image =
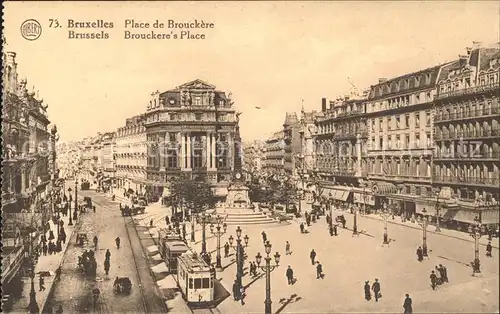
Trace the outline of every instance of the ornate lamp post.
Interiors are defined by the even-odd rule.
[[[434,189],[434,190],[436,197],[435,213],[436,217],[436,227],[435,231],[437,232],[441,232],[440,225],[440,206],[439,202],[440,190],[438,189]]]
[[[77,200],[78,192],[78,179],[76,179],[75,182],[75,198],[74,202],[75,206],[73,214],[73,220],[75,220],[76,222],[78,215],[78,204]]]
[[[384,246],[386,243],[387,245],[389,244],[387,228],[388,224],[388,219],[391,215],[387,209],[387,205],[388,204],[384,203],[384,208],[380,215],[384,220],[384,229],[383,242]]]
[[[71,210],[71,204],[69,198],[68,201],[68,207],[67,207],[69,210],[69,220],[68,225],[71,226],[73,225]],[[68,193],[71,197],[71,195],[72,190],[70,186],[68,189]],[[67,211],[66,212],[67,214]]]
[[[243,253],[243,247],[241,243],[241,238],[242,230],[239,225],[236,230],[236,247],[233,246],[233,243],[234,239],[232,235],[229,238],[229,242],[230,246],[236,250],[236,261],[237,267],[236,280],[238,285],[238,289],[242,287],[243,267],[243,261],[244,257],[242,253]],[[248,235],[245,235],[243,239],[245,243],[245,247],[249,246],[248,245],[249,239]]]
[[[223,219],[219,214],[216,218],[216,224],[215,228],[213,223],[210,226],[211,233],[217,237],[217,248],[216,263],[216,267],[217,271],[222,269],[221,259],[221,255],[220,251],[221,247],[220,239],[222,235],[226,233],[227,228],[227,224],[225,223],[222,224]],[[221,229],[222,226],[222,231]]]
[[[332,193],[330,191],[329,195],[329,199],[326,202],[327,206],[328,206],[330,218],[329,225],[329,232],[332,237],[333,235],[333,218],[332,201],[333,201],[332,197]]]
[[[422,227],[423,235],[422,241],[423,240],[422,246],[423,252],[423,256],[427,257],[428,256],[427,245],[427,228],[429,220],[426,214],[426,212],[427,212],[425,208],[422,209],[423,217],[423,218],[418,217],[417,220],[418,224]]]
[[[261,266],[260,265],[262,258],[261,254],[259,252],[256,256],[256,262],[258,267],[265,271],[266,275],[266,289],[265,310],[265,314],[272,314],[271,304],[272,306],[271,293],[271,282],[270,273],[277,267],[279,267],[280,255],[277,251],[274,256],[275,260],[275,265],[271,265],[271,259],[270,255],[272,246],[269,241],[266,241],[266,244],[264,245],[266,254],[265,261],[265,265]]]
[[[201,223],[202,225],[202,245],[201,254],[202,256],[206,254],[207,253],[206,248],[206,225],[209,221],[210,220],[210,216],[206,215],[205,212],[201,212],[203,213],[199,216],[198,217],[198,223]]]
[[[473,268],[473,275],[477,273],[481,273],[480,269],[479,248],[479,240],[486,230],[484,225],[481,225],[480,219],[477,215],[474,220],[475,221],[474,226],[470,225],[468,229],[470,236],[474,238],[474,245],[475,258],[473,262],[471,264]]]
[[[28,256],[29,260],[30,272],[31,284],[30,295],[30,299],[28,307],[29,313],[39,313],[40,311],[38,304],[37,305],[36,294],[34,285],[35,271],[35,264],[31,256]]]
[[[192,209],[190,209],[191,226],[191,242],[195,242],[195,218],[192,212]]]

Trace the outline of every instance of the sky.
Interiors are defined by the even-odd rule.
[[[453,60],[476,40],[486,44],[500,42],[500,3],[495,1],[373,2],[150,2],[17,2],[4,2],[4,31],[7,44],[5,51],[16,51],[19,77],[27,77],[29,90],[37,91],[48,107],[49,119],[57,126],[62,141],[79,140],[100,132],[114,131],[124,125],[126,118],[145,112],[151,92],[169,90],[192,80],[201,79],[226,92],[232,92],[236,110],[243,112],[240,118],[240,131],[244,141],[265,137],[282,128],[286,112],[300,112],[303,103],[305,110],[321,110],[321,97],[332,99],[352,92],[351,82],[360,91],[377,83],[379,77],[391,78]],[[124,40],[125,19],[152,23],[157,19],[165,23],[170,19],[180,22],[200,20],[216,24],[213,29],[194,29],[193,33],[205,33],[205,40]],[[68,39],[68,19],[79,21],[105,20],[114,24],[114,28],[107,30],[111,37],[106,40]],[[29,41],[21,37],[20,26],[26,19],[36,19],[42,26],[42,34],[37,40]],[[50,28],[49,19],[58,19],[62,28]],[[148,33],[151,29],[128,29],[133,32]],[[77,29],[78,32],[97,32],[101,29]],[[172,30],[164,28],[154,31],[167,33]]]

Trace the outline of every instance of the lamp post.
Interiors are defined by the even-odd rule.
[[[69,210],[69,219],[68,226],[72,226],[73,224],[71,210],[71,206],[70,199],[68,199],[68,208],[67,206],[68,211],[66,211],[66,214]],[[68,193],[71,197],[71,195],[72,190],[70,186],[68,189]]]
[[[331,236],[333,236],[333,218],[332,201],[332,194],[330,191],[329,195],[329,199],[326,202],[326,203],[329,208],[329,213],[330,217],[329,224],[329,231]]]
[[[258,267],[265,271],[266,275],[266,289],[265,310],[265,314],[272,314],[271,304],[272,306],[271,293],[271,282],[270,273],[277,267],[279,267],[280,255],[277,251],[274,256],[275,260],[275,265],[271,265],[271,259],[270,255],[272,246],[269,241],[266,241],[266,244],[264,245],[266,254],[265,261],[265,265],[261,266],[260,265],[262,258],[261,254],[259,252],[256,256],[256,262]]]
[[[198,216],[198,223],[201,223],[202,225],[202,244],[201,255],[203,256],[207,253],[206,248],[206,225],[209,221],[210,217],[205,214],[205,212],[202,212],[201,216]]]
[[[384,229],[383,242],[384,246],[386,243],[387,245],[389,244],[387,227],[388,225],[388,219],[390,216],[391,215],[387,209],[387,205],[388,204],[384,203],[384,208],[380,215],[384,220]]]
[[[440,206],[439,201],[440,191],[439,189],[435,189],[434,191],[436,195],[435,216],[436,214],[436,227],[435,231],[437,232],[441,232],[440,225]]]
[[[73,214],[73,220],[75,220],[76,222],[78,215],[77,209],[78,205],[77,199],[78,193],[78,179],[76,179],[75,182],[75,198],[74,202],[75,206]]]
[[[29,313],[39,313],[39,307],[37,303],[36,297],[35,286],[34,288],[35,269],[35,265],[33,260],[32,257],[29,257],[30,272],[31,284],[30,297],[29,306],[28,304]]]
[[[195,242],[195,218],[192,212],[192,209],[190,209],[191,226],[191,242]]]
[[[216,267],[217,271],[222,269],[221,259],[221,255],[220,251],[221,247],[220,239],[222,235],[226,233],[227,228],[227,224],[225,223],[221,224],[223,219],[219,214],[216,218],[216,225],[212,224],[210,226],[211,233],[217,237],[217,246],[216,263]],[[221,229],[222,226],[222,231]]]
[[[230,246],[236,250],[236,262],[237,266],[236,281],[238,285],[238,289],[242,287],[243,267],[243,247],[241,243],[241,238],[242,230],[239,225],[236,230],[236,247],[233,246],[233,243],[234,239],[232,235],[229,238],[229,242]],[[248,244],[249,239],[248,234],[244,236],[245,247],[249,245]]]
[[[423,233],[423,237],[422,239],[423,241],[422,246],[423,252],[423,256],[427,257],[428,256],[427,245],[427,235],[428,217],[426,216],[426,212],[427,212],[425,208],[422,209],[423,217],[423,218],[418,217],[417,221],[418,223],[422,228]]]
[[[480,219],[477,215],[474,220],[474,226],[470,225],[468,229],[470,236],[474,238],[474,246],[475,258],[473,262],[471,263],[473,270],[473,275],[477,273],[481,273],[480,269],[479,248],[479,240],[484,233],[485,233],[485,229],[484,225],[481,225]]]

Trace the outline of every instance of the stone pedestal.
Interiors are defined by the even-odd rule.
[[[232,185],[228,188],[228,194],[226,198],[225,207],[229,209],[233,208],[237,209],[241,208],[242,209],[251,209],[252,205],[250,201],[248,192],[249,188],[242,184],[237,183]]]

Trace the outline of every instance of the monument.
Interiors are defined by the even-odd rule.
[[[249,198],[249,192],[248,194],[249,189],[244,183],[241,172],[236,172],[232,184],[228,188],[228,194],[224,206],[227,209],[252,209],[253,206]]]

